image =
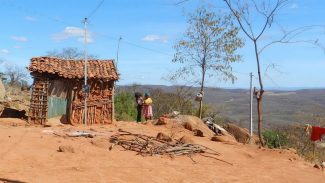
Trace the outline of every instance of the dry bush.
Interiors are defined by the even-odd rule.
[[[310,135],[307,135],[306,133],[303,125],[290,125],[288,126],[282,127],[278,129],[279,131],[287,136],[288,140],[288,146],[293,148],[296,149],[298,154],[303,157],[308,161],[321,162],[325,161],[325,149],[317,148],[316,147],[315,156],[315,160],[313,157],[313,144],[314,144],[310,139]]]

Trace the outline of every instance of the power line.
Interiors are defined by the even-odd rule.
[[[104,4],[105,0],[103,0],[98,3],[98,4],[91,12],[88,16],[87,18],[90,19],[97,11],[100,7]]]
[[[165,52],[160,51],[155,49],[149,48],[139,45],[135,43],[133,43],[129,41],[124,40],[125,39],[123,36],[123,40],[121,40],[121,42],[122,42],[129,45],[143,49],[153,52],[154,52],[164,55],[171,57],[173,57],[172,55]],[[109,39],[119,42],[117,41],[120,41],[120,40],[119,38],[113,37],[103,33],[95,32],[94,32],[95,34],[103,37]]]
[[[236,71],[231,71],[237,74],[246,75],[244,76],[249,76],[251,74],[249,73],[240,72]]]
[[[176,6],[186,2],[190,0],[182,0],[173,4],[176,5]]]
[[[51,17],[36,11],[31,11],[27,9],[17,5],[6,3],[8,5],[20,11],[23,11],[27,13],[36,14],[42,17],[44,17],[52,21],[61,23],[66,26],[72,26],[79,27],[79,25],[74,24],[70,22],[64,21],[60,19]],[[122,42],[129,45],[146,50],[164,55],[171,57],[173,57],[173,55],[163,52],[159,50],[154,49],[139,45],[135,43],[128,41],[125,40],[125,37],[122,38],[124,39],[120,41]],[[109,39],[113,40],[117,42],[119,41],[119,37],[113,37],[103,33],[98,32],[94,32],[95,34],[103,37]],[[97,6],[89,15],[88,17],[89,17],[93,16],[100,7],[101,7],[105,0],[102,0]],[[89,22],[88,23],[89,25]]]

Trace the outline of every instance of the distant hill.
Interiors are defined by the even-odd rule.
[[[264,113],[264,123],[265,127],[269,127],[297,123],[302,124],[307,123],[318,124],[320,120],[325,120],[325,89],[302,89],[298,90],[287,91],[283,90],[267,90],[264,96],[264,101],[263,105]],[[229,118],[235,121],[242,126],[248,126],[249,118],[249,90],[243,89],[232,89],[210,88],[206,88],[204,102],[209,104],[214,107],[216,112],[219,112],[221,116]],[[146,85],[136,87],[144,91],[149,88],[160,89],[166,92],[175,92],[176,88],[175,86],[152,85]],[[254,114],[254,121],[257,122],[256,101],[254,100],[253,112]],[[195,95],[199,90],[199,88],[190,88]],[[120,86],[120,89],[127,88],[132,86]]]

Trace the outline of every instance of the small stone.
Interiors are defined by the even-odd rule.
[[[295,154],[297,154],[297,150],[292,148],[288,148],[287,150]]]
[[[182,137],[178,140],[185,144],[193,144],[194,143],[193,139],[189,136],[186,135]]]
[[[321,169],[321,166],[317,164],[316,163],[313,167],[317,169]]]
[[[196,129],[194,130],[193,131],[195,136],[202,137],[204,137],[203,132],[200,130]]]
[[[293,157],[294,158],[289,158],[290,161],[294,161],[297,160],[297,159]]]
[[[184,128],[190,131],[193,131],[193,127],[192,127],[191,123],[187,122],[185,122],[183,126],[184,126]]]
[[[60,145],[59,148],[58,152],[66,152],[75,153],[75,151],[73,147],[69,145]]]
[[[166,125],[167,123],[166,122],[168,119],[167,118],[162,116],[162,117],[159,118],[155,125]]]
[[[167,142],[171,142],[172,140],[173,139],[169,136],[161,132],[158,133],[156,138],[159,140],[161,140]]]

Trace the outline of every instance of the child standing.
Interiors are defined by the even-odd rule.
[[[151,120],[153,116],[152,103],[152,99],[151,99],[149,94],[147,93],[145,93],[144,98],[145,96],[143,104],[143,114],[145,118],[146,122],[148,120]]]
[[[137,122],[141,122],[141,117],[142,117],[141,113],[143,104],[143,98],[141,93],[135,93],[135,100],[137,107]]]

